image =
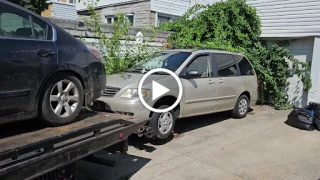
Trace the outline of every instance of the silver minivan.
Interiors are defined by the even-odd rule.
[[[108,76],[105,90],[103,96],[97,100],[104,102],[103,103],[105,110],[117,113],[125,114],[139,118],[151,118],[148,125],[157,139],[165,139],[169,137],[173,131],[176,119],[224,111],[231,111],[234,118],[242,118],[246,116],[250,106],[256,103],[258,96],[257,87],[258,89],[257,77],[254,69],[249,61],[244,55],[218,50],[192,50],[176,49],[174,50],[167,50],[157,54],[151,58],[135,65],[123,73],[115,74]],[[156,68],[164,68],[172,71],[179,76],[183,86],[183,95],[179,105],[169,112],[161,113],[155,113],[151,112],[143,106],[138,97],[138,84],[142,76],[148,71]],[[160,98],[152,102],[147,103],[157,109],[163,109],[169,107],[176,101],[177,97],[173,95],[165,95]],[[165,85],[168,81],[168,74],[155,74],[153,78],[161,84]],[[143,86],[141,93],[147,102],[149,96],[153,94],[149,84]]]

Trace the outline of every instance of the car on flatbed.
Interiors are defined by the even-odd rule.
[[[258,96],[258,88],[257,77],[254,68],[246,57],[242,54],[234,53],[218,50],[202,50],[180,49],[167,50],[153,56],[149,59],[137,64],[123,73],[111,75],[107,77],[107,83],[102,97],[98,99],[104,106],[103,108],[109,111],[131,115],[137,117],[150,118],[149,126],[153,131],[156,138],[161,139],[167,138],[172,134],[176,119],[224,111],[232,111],[233,116],[237,118],[242,118],[246,116],[250,106],[256,103]],[[183,95],[179,105],[169,112],[159,113],[152,112],[143,106],[138,96],[138,87],[139,81],[146,72],[158,68],[164,68],[172,71],[179,77],[183,87]],[[174,104],[177,99],[176,96],[166,94],[159,99],[153,101],[151,97],[153,91],[150,87],[151,80],[149,84],[144,84],[141,90],[145,101],[154,108],[163,109],[167,108]],[[173,87],[170,91],[179,92],[178,86],[170,85],[167,74],[151,74],[150,78],[167,87]]]
[[[100,97],[105,85],[106,77],[104,66],[100,59],[99,52],[89,47],[50,21],[34,13],[14,4],[4,0],[0,0],[0,103],[0,124],[3,123],[38,117],[46,123],[55,126],[67,124],[74,122],[78,116],[83,106],[88,105],[95,100]]]

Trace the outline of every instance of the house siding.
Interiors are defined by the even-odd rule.
[[[172,15],[181,16],[190,8],[197,3],[198,4],[204,4],[204,5],[208,4],[212,4],[219,1],[220,0],[174,0],[176,1],[170,0],[151,0],[151,10],[154,11],[158,12]]]
[[[76,6],[71,4],[63,3],[54,2],[53,5],[53,13],[52,17],[54,18],[63,19],[71,19],[76,20],[78,16],[76,9]]]
[[[261,37],[294,37],[315,36],[320,35],[320,1],[318,0],[280,0],[271,0],[267,1],[263,0],[247,0],[247,3],[257,8],[258,16],[259,14],[262,24],[262,33]]]
[[[48,6],[48,9],[44,10],[41,14],[41,16],[46,17],[52,17],[53,6],[51,2]]]
[[[130,2],[139,1],[141,0],[99,0],[101,1],[97,2],[97,7],[98,7],[113,5],[126,3]],[[92,1],[90,0],[82,0],[82,2],[81,0],[79,4],[78,2],[76,7],[77,11],[80,11],[85,10],[87,9],[86,5],[83,4],[85,3],[89,3]]]
[[[105,22],[105,16],[114,15],[119,14],[117,13],[128,14],[134,14],[134,25],[138,27],[149,27],[153,26],[155,22],[155,18],[153,13],[150,10],[150,2],[148,1],[140,1],[136,3],[135,3],[126,4],[115,6],[106,7],[101,10],[101,17],[103,22]]]

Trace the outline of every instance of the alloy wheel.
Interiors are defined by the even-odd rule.
[[[247,112],[248,107],[248,103],[246,99],[242,99],[241,101],[240,99],[239,106],[239,112],[242,116],[243,115]]]
[[[162,113],[159,118],[158,125],[158,129],[161,134],[167,134],[171,129],[173,125],[173,117],[171,113],[169,112],[165,112],[167,113]]]
[[[76,110],[79,105],[79,91],[76,85],[71,81],[67,79],[65,79],[56,83],[53,87],[50,94],[50,105],[53,112],[58,116],[63,118],[68,117]]]

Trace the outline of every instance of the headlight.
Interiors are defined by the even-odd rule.
[[[126,89],[121,95],[120,97],[125,98],[131,98],[138,97],[138,89]],[[141,91],[143,97],[146,97],[150,92],[150,90],[148,89],[142,89],[142,93]]]

